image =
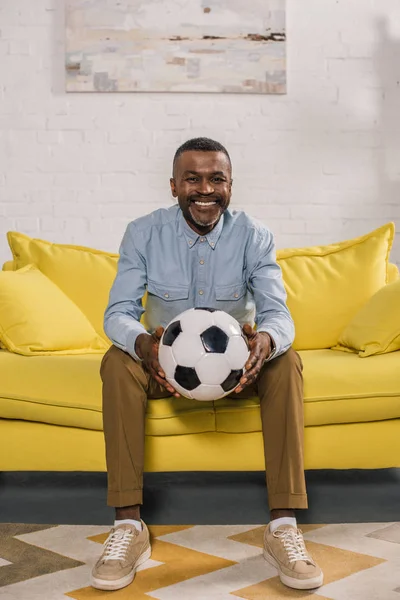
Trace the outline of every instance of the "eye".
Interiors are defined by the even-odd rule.
[[[214,177],[213,180],[215,182],[220,183],[224,181],[226,181],[220,177]]]
[[[185,179],[187,180],[185,181],[194,182],[198,179],[195,177],[189,177]]]

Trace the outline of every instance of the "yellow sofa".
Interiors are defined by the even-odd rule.
[[[364,301],[380,287],[399,278],[397,266],[387,263],[394,234],[391,229],[391,241],[387,243],[385,259],[376,257],[368,237],[323,247],[279,251],[278,255],[298,336],[294,346],[299,352],[304,363],[305,423],[305,469],[331,469],[400,467],[400,351],[360,358],[358,353],[330,349],[338,342],[340,331]],[[105,471],[105,455],[102,428],[100,363],[104,353],[25,356],[8,350],[3,346],[0,350],[0,470],[89,471]],[[150,399],[147,405],[145,471],[264,470],[263,445],[258,397],[245,400],[225,398],[216,401],[198,402],[182,398]],[[118,256],[75,246],[56,245],[16,233],[10,244],[15,259],[4,264],[3,271],[15,271],[28,262],[32,263],[60,286],[88,316],[96,302],[99,310],[104,311],[107,291],[115,274]],[[64,251],[81,264],[100,257],[111,257],[109,278],[103,294],[94,287],[83,289],[88,274],[83,273],[79,289],[80,297],[69,290],[67,279],[62,279]],[[368,276],[364,274],[355,288],[349,283],[360,271],[356,260],[365,261],[365,256],[354,258],[361,248],[361,239],[364,250],[373,262]],[[352,289],[348,314],[339,305],[345,289]],[[319,306],[332,301],[332,296],[336,297],[329,308],[330,323]],[[98,313],[90,319],[95,329],[103,332]],[[309,298],[312,318],[304,312],[304,297]],[[67,276],[76,279],[79,275],[75,266],[74,271],[66,270]],[[324,273],[334,278],[334,283],[324,280]],[[325,319],[326,327],[318,326],[318,319]],[[89,265],[90,277],[94,277],[93,263]],[[322,260],[326,269],[321,271]],[[324,294],[322,301],[317,292]],[[312,280],[317,287],[311,289]]]

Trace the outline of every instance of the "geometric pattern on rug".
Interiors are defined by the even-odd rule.
[[[97,600],[109,598],[115,600],[233,600],[237,599],[254,600],[279,600],[291,598],[322,600],[400,600],[400,523],[354,523],[326,525],[300,525],[309,550],[324,571],[324,585],[316,591],[301,591],[290,589],[281,584],[275,569],[264,560],[262,553],[265,525],[149,526],[152,549],[151,558],[139,568],[132,584],[118,591],[108,592],[96,590],[88,585],[91,568],[101,553],[101,546],[109,532],[110,526],[32,525],[5,524],[0,526],[0,600]]]
[[[29,525],[17,524],[3,524],[0,529],[0,551],[2,561],[8,561],[0,563],[3,565],[0,569],[0,586],[17,583],[44,574],[52,573],[82,565],[83,563],[30,544],[21,540],[19,536],[24,534],[48,529],[56,526]]]

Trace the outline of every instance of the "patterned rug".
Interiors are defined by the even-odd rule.
[[[152,557],[140,567],[132,584],[121,590],[112,592],[96,591],[88,585],[90,568],[101,553],[101,545],[107,537],[109,527],[92,526],[0,524],[0,600],[50,600],[83,599],[144,600],[153,599],[168,600],[233,600],[237,598],[249,600],[298,598],[320,600],[400,600],[400,523],[357,523],[328,525],[298,525],[304,533],[307,546],[324,571],[325,585],[314,592],[292,590],[282,585],[274,568],[265,561],[262,555],[264,525],[180,526],[149,526],[152,540]]]

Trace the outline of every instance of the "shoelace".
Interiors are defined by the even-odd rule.
[[[313,562],[307,552],[301,530],[297,529],[298,530],[291,529],[277,529],[273,534],[274,537],[281,539],[289,558],[289,562],[306,561],[313,564]]]
[[[123,560],[125,556],[130,543],[135,534],[131,530],[123,528],[119,528],[114,531],[110,533],[105,543],[105,548],[103,560],[105,561],[110,560]]]

